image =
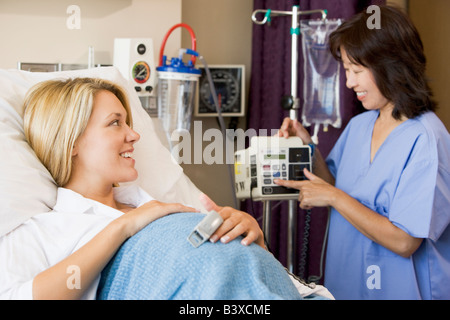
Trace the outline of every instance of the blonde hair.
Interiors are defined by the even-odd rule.
[[[75,141],[84,131],[92,112],[95,95],[99,92],[105,90],[114,94],[126,109],[127,115],[126,123],[132,128],[131,112],[126,92],[121,87],[107,80],[92,78],[76,78],[65,80],[50,80],[38,83],[28,91],[24,104],[24,130],[26,138],[39,159],[50,172],[58,186],[64,186],[70,179],[72,167],[72,151]]]

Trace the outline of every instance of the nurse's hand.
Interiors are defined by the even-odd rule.
[[[302,125],[297,119],[293,120],[287,117],[283,120],[283,122],[278,132],[278,136],[287,138],[290,136],[296,136],[300,137],[304,144],[308,144],[313,142],[309,133]]]
[[[244,245],[248,245],[254,242],[265,249],[263,233],[259,226],[258,222],[249,214],[230,207],[222,207],[218,205],[206,195],[202,193],[200,196],[200,200],[207,211],[214,210],[220,214],[224,221],[211,237],[210,241],[215,242],[220,239],[221,243],[227,243],[239,236],[243,234],[244,238],[241,242]]]
[[[308,180],[299,181],[275,179],[274,183],[278,185],[296,189],[300,191],[298,200],[299,200],[301,208],[306,210],[311,209],[314,207],[321,207],[332,206],[336,199],[338,195],[339,190],[332,185],[326,182],[322,179],[313,174],[305,168],[304,173]]]

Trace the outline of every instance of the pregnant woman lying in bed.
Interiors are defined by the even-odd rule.
[[[109,81],[87,78],[77,78],[70,80],[52,80],[39,83],[30,90],[25,101],[24,130],[29,143],[38,157],[50,172],[59,187],[56,206],[51,212],[38,215],[3,239],[0,245],[7,246],[9,242],[22,241],[26,252],[15,256],[11,263],[21,264],[16,275],[10,276],[10,288],[2,295],[11,298],[58,299],[301,299],[304,287],[293,279],[270,253],[264,249],[263,235],[255,219],[246,213],[227,207],[219,207],[207,197],[203,199],[205,208],[218,211],[224,221],[208,242],[195,249],[186,239],[195,226],[205,216],[194,208],[182,204],[158,202],[136,185],[119,186],[118,183],[133,182],[138,176],[133,157],[133,146],[139,139],[139,134],[132,129],[131,113],[125,91]]]

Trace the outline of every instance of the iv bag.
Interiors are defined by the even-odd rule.
[[[336,128],[340,128],[341,124],[339,90],[340,63],[334,59],[329,49],[328,37],[341,23],[341,19],[327,20],[322,21],[316,20],[301,20],[300,25],[302,37],[302,45],[304,61],[304,75],[302,121],[304,126],[310,126],[314,123],[316,124],[315,137],[317,137],[317,129],[320,124],[323,124],[325,132],[329,124]]]

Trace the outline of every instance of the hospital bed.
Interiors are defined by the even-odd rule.
[[[161,143],[152,120],[141,106],[139,99],[133,88],[113,66],[92,69],[46,73],[36,73],[17,70],[0,70],[0,151],[2,155],[0,165],[0,238],[38,213],[51,211],[56,201],[57,187],[49,173],[37,158],[25,139],[22,122],[24,96],[29,88],[37,82],[55,78],[96,77],[110,80],[122,86],[128,93],[132,112],[134,129],[141,135],[140,141],[135,146],[136,167],[139,173],[136,183],[156,199],[166,202],[179,202],[199,208],[205,212],[199,200],[200,191],[183,172],[182,168],[175,162],[167,148]],[[206,243],[196,250],[190,246],[182,232],[189,232],[191,227],[188,223],[160,219],[159,223],[145,229],[157,228],[150,237],[155,246],[167,246],[165,260],[170,256],[174,260],[173,265],[180,265],[191,270],[191,287],[187,286],[183,292],[182,285],[174,282],[173,275],[167,275],[165,282],[161,279],[165,264],[158,263],[162,268],[149,275],[162,286],[161,291],[173,291],[155,295],[148,294],[147,298],[191,298],[251,298],[251,296],[242,296],[240,286],[259,288],[247,281],[249,273],[258,272],[258,264],[266,264],[265,258],[271,260],[270,253],[259,260],[237,258],[234,264],[242,269],[234,271],[219,283],[208,272],[209,267],[196,261],[198,257],[211,254],[213,259],[224,259],[220,253],[212,253],[207,247],[214,244]],[[122,296],[123,292],[133,292],[131,285],[138,286],[143,272],[141,268],[133,279],[133,269],[137,264],[129,259],[135,259],[138,253],[154,259],[162,258],[158,253],[143,251],[139,237],[134,237],[133,241],[127,241],[104,272],[100,287],[109,289],[103,292],[103,298],[142,298],[142,296]],[[202,281],[212,281],[222,287],[207,297],[185,291],[198,285]],[[176,261],[185,251],[193,251],[193,256],[186,261]],[[281,265],[275,265],[273,270],[274,278],[279,277]],[[116,281],[116,273],[121,271],[126,283]],[[225,245],[230,251],[241,245],[237,241],[231,245]],[[284,278],[273,282],[285,287]],[[280,298],[297,297],[298,292],[292,293]],[[232,278],[241,282],[230,287]],[[263,250],[255,244],[251,250]],[[158,264],[156,260],[144,262],[148,264]],[[176,246],[179,251],[169,249]],[[262,294],[261,298],[271,298]],[[225,290],[229,295],[222,295]],[[180,283],[187,282],[181,278]],[[303,289],[293,288],[299,292]],[[250,267],[251,262],[257,264]]]

